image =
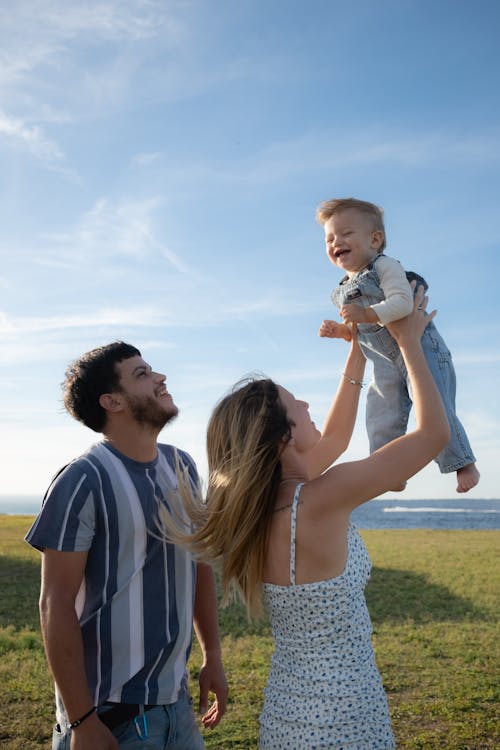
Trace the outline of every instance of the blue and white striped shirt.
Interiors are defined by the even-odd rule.
[[[121,454],[107,443],[100,442],[66,467],[53,481],[39,515],[25,539],[38,550],[88,551],[85,575],[75,603],[83,638],[87,678],[96,705],[109,701],[148,704],[168,704],[176,701],[186,673],[186,664],[191,647],[195,581],[195,564],[188,552],[161,539],[156,522],[159,505],[177,501],[171,491],[177,487],[174,446],[158,444],[158,457],[152,462],[137,462]],[[178,450],[180,463],[188,466],[191,481],[199,482],[195,466],[189,455]],[[58,720],[64,717],[62,703],[57,695]]]

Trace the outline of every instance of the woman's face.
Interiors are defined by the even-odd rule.
[[[291,434],[295,441],[295,446],[299,452],[304,452],[316,445],[322,434],[311,419],[309,412],[309,406],[307,402],[295,398],[291,393],[281,386],[278,385],[279,397],[286,410],[287,416],[292,423]]]

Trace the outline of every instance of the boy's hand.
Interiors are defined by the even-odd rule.
[[[323,320],[323,321],[317,334],[321,337],[334,338],[343,339],[347,341],[352,341],[352,336],[351,329],[348,325],[331,320]]]
[[[340,314],[345,323],[372,323],[379,322],[376,313],[370,308],[365,308],[357,304],[353,303],[342,306]]]

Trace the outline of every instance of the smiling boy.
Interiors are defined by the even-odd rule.
[[[382,209],[371,203],[352,198],[328,200],[319,206],[315,217],[324,229],[327,254],[331,262],[346,274],[332,293],[332,300],[339,309],[343,322],[324,321],[319,333],[323,337],[351,339],[350,324],[357,324],[360,344],[366,356],[373,364],[373,379],[367,392],[366,421],[371,453],[405,432],[412,404],[406,368],[396,342],[384,326],[409,314],[413,305],[413,293],[409,280],[426,285],[422,278],[411,272],[406,273],[399,262],[383,254],[386,244],[386,240]],[[451,429],[451,441],[435,459],[442,473],[457,472],[457,493],[467,492],[478,483],[480,475],[465,431],[455,412],[456,378],[451,355],[444,341],[431,320],[424,333],[422,343],[426,358],[444,403]],[[403,490],[403,486],[393,489]]]

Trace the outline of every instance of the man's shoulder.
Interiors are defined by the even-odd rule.
[[[158,443],[158,449],[160,453],[166,457],[169,461],[171,460],[175,462],[176,455],[178,456],[180,461],[183,461],[194,465],[195,463],[193,459],[188,452],[176,446],[169,444],[162,443]]]
[[[104,448],[103,443],[101,442],[92,445],[84,452],[59,468],[52,477],[50,482],[49,489],[53,487],[55,483],[60,483],[64,481],[73,481],[87,473],[94,459],[97,458]]]
[[[179,463],[181,468],[186,467],[193,478],[197,478],[198,474],[196,464],[193,458],[188,452],[170,444],[158,443],[158,449],[161,454],[175,471],[177,460]]]

